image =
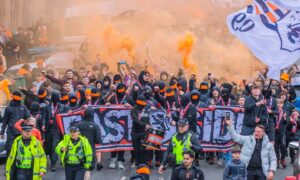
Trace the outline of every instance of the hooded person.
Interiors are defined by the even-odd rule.
[[[207,102],[209,98],[210,91],[209,90],[209,84],[206,82],[201,82],[200,85],[199,89],[200,95],[200,101],[205,102]]]
[[[153,96],[154,96],[153,90],[150,86],[146,86],[143,90],[143,94],[146,99],[147,103],[146,109],[154,109],[152,108],[156,109],[161,107],[160,106],[159,103],[155,100]]]
[[[105,104],[103,99],[101,98],[99,97],[101,97],[101,93],[99,92],[97,88],[92,88],[91,91],[91,104],[94,105],[103,105]]]
[[[48,106],[48,117],[44,123],[43,124],[45,132],[46,137],[45,138],[45,146],[46,154],[50,156],[51,163],[51,170],[52,172],[56,171],[56,163],[58,159],[58,157],[56,153],[55,154],[55,149],[59,142],[60,136],[60,135],[56,118],[57,113],[58,114],[67,113],[68,111],[67,107],[64,105],[60,103],[60,92],[55,90],[54,89],[51,93],[51,101],[49,105]]]
[[[157,81],[154,85],[154,97],[156,101],[162,105],[165,110],[167,108],[166,103],[166,86],[165,82],[160,80],[161,81]]]
[[[196,108],[197,108],[201,107],[199,108],[207,107],[207,106],[204,102],[200,101],[200,94],[198,90],[195,89],[190,92],[190,96],[192,104],[196,106]]]
[[[78,101],[77,97],[75,93],[70,93],[69,96],[69,102],[68,109],[72,111],[76,110],[76,109],[80,108],[80,107],[77,102],[78,102]]]
[[[83,121],[77,124],[78,129],[79,127],[80,133],[80,134],[87,138],[92,149],[93,154],[93,158],[90,170],[93,170],[95,166],[96,160],[96,151],[95,146],[96,144],[100,144],[101,135],[99,126],[94,122],[94,116],[95,112],[93,108],[89,107],[85,110],[84,114]],[[103,167],[103,166],[100,161],[97,161],[97,170],[101,170]]]
[[[103,94],[102,90],[103,92],[103,82],[100,80],[99,80],[95,82],[95,88],[97,88],[101,93],[102,94]]]
[[[187,92],[187,83],[186,79],[180,79],[177,85],[177,89],[179,90],[175,93],[175,99],[177,104],[180,104],[181,95]]]
[[[181,107],[179,112],[178,110],[176,114],[173,118],[177,123],[181,118],[185,118],[188,120],[189,124],[189,130],[195,133],[196,133],[197,128],[197,110],[196,106],[193,105],[190,99],[190,95],[188,93],[181,95],[180,103]]]
[[[18,91],[14,91],[12,94],[12,100],[9,104],[5,109],[4,114],[2,127],[1,132],[1,139],[4,139],[4,134],[6,129],[7,139],[5,149],[7,153],[7,155],[9,155],[13,142],[16,137],[20,135],[20,132],[15,128],[15,124],[18,120],[23,119],[27,119],[31,116],[27,108],[21,103],[22,97],[21,93]]]
[[[131,109],[130,114],[130,115],[132,119],[132,134],[131,132],[132,139],[132,143],[134,154],[134,155],[136,162],[135,162],[137,166],[141,164],[146,164],[148,158],[147,157],[147,153],[146,148],[142,144],[143,138],[144,140],[146,130],[151,129],[149,115],[149,111],[145,108],[147,104],[147,100],[143,95],[139,95],[136,100],[134,108]]]
[[[36,120],[36,128],[42,133],[43,120],[43,116],[42,112],[40,108],[40,104],[37,102],[33,102],[31,105],[30,112],[31,116],[35,118]]]
[[[68,93],[63,91],[61,94],[60,101],[60,103],[66,106],[68,106],[69,100],[69,94]]]
[[[227,88],[229,93],[229,98],[234,101],[236,100],[236,97],[232,94],[233,88],[234,88],[232,84],[228,83],[223,83],[221,86],[221,91],[225,88]]]
[[[101,92],[104,97],[110,90],[111,84],[111,78],[109,76],[105,76],[103,79],[103,88],[102,92]]]
[[[117,75],[114,75],[113,80],[113,84],[118,85],[116,84],[122,83],[122,78],[119,74],[115,74]]]
[[[139,75],[138,80],[137,82],[133,84],[132,96],[135,101],[138,96],[139,95],[143,94],[143,91],[146,86],[153,86],[151,85],[153,84],[149,83],[149,77],[150,75],[148,71],[141,71]]]
[[[116,90],[115,94],[111,96],[108,100],[108,103],[106,104],[113,104],[122,105],[120,104],[127,106],[127,107],[134,106],[134,103],[132,98],[126,94],[126,88],[125,84],[121,83],[119,83],[116,88]]]
[[[228,106],[235,105],[236,103],[234,99],[232,99],[230,91],[228,88],[224,87],[225,88],[222,88],[221,92],[221,96],[223,100],[222,105],[223,106]]]
[[[166,91],[166,106],[165,104],[168,115],[169,113],[170,115],[171,111],[174,111],[178,105],[176,105],[175,95],[175,91],[174,89],[170,87],[170,89],[169,87]]]

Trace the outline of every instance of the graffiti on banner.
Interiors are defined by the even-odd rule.
[[[131,138],[132,120],[130,114],[130,110],[122,106],[98,106],[94,108],[94,122],[99,126],[101,134],[100,144],[97,148],[97,150],[104,152],[127,150],[132,150]],[[204,151],[228,151],[232,144],[226,127],[223,114],[229,112],[232,120],[234,121],[234,126],[238,133],[241,131],[242,122],[243,118],[243,114],[240,108],[230,107],[217,107],[213,109],[205,108],[198,109],[197,124],[197,130],[196,134],[201,142]],[[162,130],[166,133],[163,140],[163,150],[167,147],[168,143],[172,136],[176,131],[176,127],[170,125],[171,119],[164,111],[158,109],[152,111],[149,116],[151,124],[153,128]],[[62,133],[68,133],[70,126],[82,121],[84,110],[83,110],[68,114],[61,114],[57,117]]]

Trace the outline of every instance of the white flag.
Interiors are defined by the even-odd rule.
[[[255,56],[269,67],[268,77],[272,79],[279,80],[280,76],[280,70],[294,64],[300,57],[300,5],[294,0],[295,5],[294,8],[298,6],[299,10],[289,10],[278,5],[281,0],[254,0],[254,3],[239,11],[232,14],[227,17],[227,24],[230,32],[248,46]],[[290,0],[285,6],[291,6],[293,1]]]

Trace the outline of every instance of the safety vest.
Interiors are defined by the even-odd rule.
[[[28,144],[27,146],[22,142],[24,141],[20,140],[18,142],[17,148],[18,147],[16,158],[16,165],[18,168],[25,169],[31,169],[32,167],[33,161],[33,157],[31,152],[31,148]]]
[[[14,164],[14,162],[17,167],[24,168],[29,168],[29,163],[30,165],[30,169],[32,169],[33,173],[33,180],[41,180],[42,178],[40,175],[41,171],[42,172],[46,173],[46,169],[47,161],[43,148],[40,142],[33,136],[31,136],[31,140],[29,145],[25,147],[22,141],[22,134],[15,139],[13,144],[9,155],[7,159],[6,166],[6,179],[9,180],[11,179],[11,175],[15,175],[15,171],[11,171]],[[22,149],[21,147],[23,147],[23,151]]]
[[[83,137],[84,136],[79,136],[79,142],[75,145],[72,143],[70,135],[64,135],[64,137],[62,141],[58,144],[55,150],[55,151],[59,156],[61,160],[62,165],[65,166],[65,164],[83,164],[85,168],[90,168],[91,166],[93,154],[92,149],[87,138]],[[63,148],[67,148],[67,151],[62,152],[61,149]]]
[[[176,137],[178,133],[174,133],[176,134],[172,137],[172,140],[173,152],[171,152],[175,155],[176,161],[176,165],[180,165],[182,163],[183,159],[183,152],[189,150],[191,150],[190,145],[191,147],[191,138],[192,134],[191,133],[187,133],[184,138],[183,141],[178,141]]]
[[[70,140],[68,147],[67,145],[67,150],[65,158],[65,163],[68,164],[84,164],[85,160],[84,150],[83,148],[83,144],[81,140],[79,140],[79,141],[75,146]]]

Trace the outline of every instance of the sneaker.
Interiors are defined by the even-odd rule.
[[[280,160],[282,161],[280,162],[283,168],[286,168],[287,166],[285,159],[282,159],[284,160]]]
[[[121,169],[125,169],[125,168],[122,161],[118,161],[118,168]]]
[[[114,169],[116,168],[116,158],[112,158],[109,165],[109,168]]]
[[[103,170],[103,164],[101,163],[97,163],[97,169],[99,172],[102,168]]]
[[[223,158],[220,158],[218,161],[218,165],[221,166],[223,165]]]

